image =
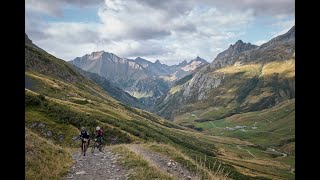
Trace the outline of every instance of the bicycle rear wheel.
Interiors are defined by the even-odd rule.
[[[91,153],[94,153],[95,145],[96,144],[95,142],[92,146]]]
[[[104,150],[104,145],[100,145],[99,150],[101,152],[105,151]]]
[[[84,152],[84,143],[82,141],[81,150],[82,155]]]
[[[86,149],[86,143],[84,141],[82,147],[83,154],[85,157]]]

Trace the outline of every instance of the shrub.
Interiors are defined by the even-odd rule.
[[[34,96],[26,94],[25,97],[25,105],[28,106],[40,106],[42,105],[42,101],[38,96]]]

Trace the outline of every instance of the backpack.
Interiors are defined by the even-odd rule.
[[[85,138],[89,138],[89,133],[86,131],[82,132],[80,132],[81,137]]]
[[[97,131],[97,135],[99,136],[103,136],[103,130],[101,129]]]

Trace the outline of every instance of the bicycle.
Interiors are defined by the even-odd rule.
[[[85,156],[85,154],[88,148],[87,146],[87,142],[90,140],[86,138],[82,138],[82,144],[81,149],[84,156]]]
[[[104,151],[104,147],[105,147],[104,143],[101,139],[102,142],[100,144],[97,140],[97,138],[95,138],[94,141],[93,145],[90,147],[92,147],[91,151],[93,154],[96,147],[100,152],[103,152]]]
[[[92,148],[91,152],[94,153],[94,149],[96,148],[99,149],[100,152],[103,152],[105,147],[105,144],[103,140],[101,144],[97,141],[97,138],[95,138],[94,141],[95,141],[93,145],[91,146]],[[116,142],[116,140],[119,138],[117,137],[112,139],[111,138],[109,145],[111,145]]]

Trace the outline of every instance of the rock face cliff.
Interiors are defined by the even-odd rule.
[[[225,112],[210,113],[220,115],[212,115],[210,119],[217,119],[225,117],[232,114],[268,108],[288,99],[294,98],[295,94],[294,68],[295,54],[295,30],[293,26],[288,32],[272,39],[268,42],[259,46],[253,45],[249,43],[245,43],[240,40],[226,50],[217,55],[211,64],[204,66],[182,83],[176,83],[158,103],[153,111],[168,119],[173,119],[178,116],[188,112],[215,107],[225,109]]]
[[[86,71],[98,74],[116,83],[119,82],[119,86],[123,88],[130,86],[130,81],[134,81],[140,79],[147,78],[148,75],[145,72],[143,67],[137,63],[124,58],[120,58],[112,53],[101,51],[99,52],[94,52],[90,54],[87,54],[81,57],[78,57],[71,61],[68,61],[72,64]]]

